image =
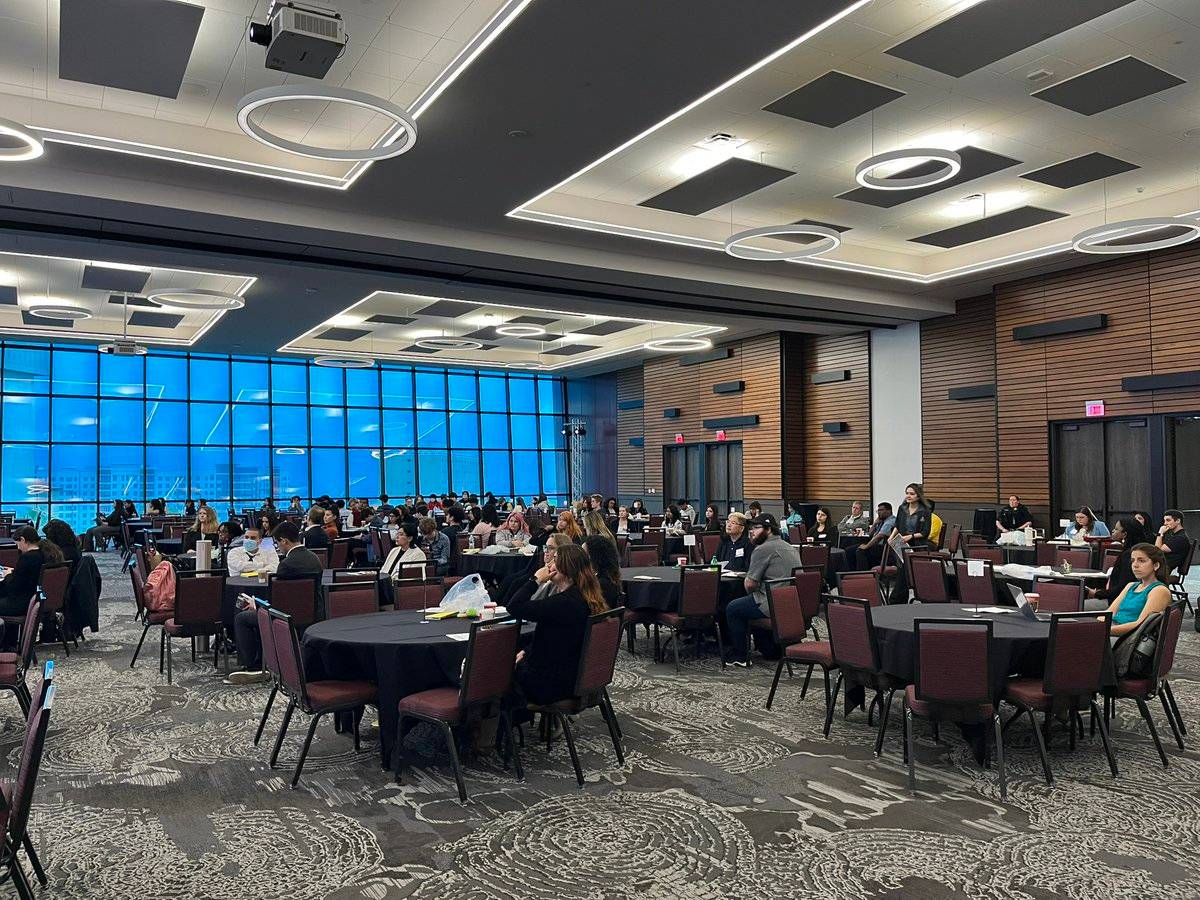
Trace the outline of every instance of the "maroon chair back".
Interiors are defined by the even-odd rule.
[[[1102,559],[1101,568],[1105,571],[1109,571],[1115,565],[1124,549],[1118,545],[1105,548]]]
[[[322,568],[330,568],[330,547],[324,547],[322,548],[308,548],[318,559],[321,562]]]
[[[20,550],[13,545],[12,547],[4,547],[0,548],[0,565],[10,569],[15,568],[19,560]]]
[[[848,572],[839,573],[838,580],[838,591],[840,596],[868,601],[873,606],[878,606],[882,604],[878,574],[868,571]]]
[[[0,523],[0,538],[11,538],[11,534],[12,526],[7,523]]]
[[[984,574],[980,576],[972,576],[968,574],[968,562],[959,560],[955,563],[958,585],[959,603],[975,606],[990,606],[996,604],[996,598],[994,574],[992,564],[984,561]]]
[[[173,617],[176,624],[200,626],[211,625],[222,621],[221,605],[225,587],[225,580],[224,576],[199,575],[192,573],[178,573],[177,578],[175,603]]]
[[[463,551],[469,549],[470,533],[469,531],[464,531],[456,534],[456,545],[455,549],[458,555],[462,555]]]
[[[47,566],[42,569],[40,584],[43,596],[44,609],[45,613],[58,613],[63,611],[71,576],[71,567],[68,563],[54,566]]]
[[[1004,554],[1003,549],[999,547],[983,546],[976,545],[967,547],[964,554],[967,558],[974,559],[981,559],[989,562],[993,565],[1004,565]]]
[[[950,527],[949,535],[945,542],[945,548],[952,556],[958,552],[960,546],[962,534],[962,526],[959,524],[955,524]]]
[[[439,605],[444,595],[444,590],[440,581],[434,580],[416,581],[399,582],[393,586],[393,601],[395,610],[422,610]]]
[[[144,590],[144,580],[139,575],[135,568],[130,568],[129,570],[137,612],[141,613],[145,611]]]
[[[271,625],[270,604],[256,597],[255,604],[255,610],[262,650],[262,657],[264,669],[271,674],[277,682],[281,679],[281,675],[273,630]]]
[[[665,546],[665,534],[661,528],[648,528],[643,531],[641,546],[648,546],[654,548],[658,554],[658,558],[661,559]]]
[[[629,567],[637,568],[640,567],[653,567],[661,565],[661,554],[660,550],[652,546],[631,546],[628,553],[629,559]]]
[[[871,617],[871,608],[869,602],[850,598],[831,598],[826,607],[827,626],[833,659],[840,666],[870,672],[879,672],[881,667],[876,637]]]
[[[614,535],[619,559],[624,560],[626,556],[627,549],[630,543],[628,535],[616,535],[614,531]]]
[[[386,553],[384,553],[381,537],[381,530],[377,528],[371,528],[369,532],[369,539],[371,550],[375,560],[381,563],[386,557]]]
[[[805,567],[792,570],[792,584],[796,588],[801,609],[805,618],[806,626],[810,626],[812,622],[819,614],[821,605],[824,570]]]
[[[284,690],[304,708],[308,707],[303,663],[299,648],[299,643],[292,618],[272,606],[269,610],[271,631],[280,674],[280,687]]]
[[[680,574],[679,615],[686,617],[703,617],[715,615],[719,608],[720,574],[709,569],[685,569]]]
[[[806,567],[816,567],[824,569],[828,566],[830,555],[830,548],[828,545],[808,544],[802,544],[799,548],[802,565]]]
[[[704,560],[711,560],[716,556],[719,550],[722,537],[721,533],[711,533],[707,532],[700,535],[700,541]]]
[[[1055,563],[1055,557],[1056,545],[1050,544],[1043,540],[1035,541],[1035,562],[1037,566],[1053,566]]]
[[[1072,583],[1048,580],[1043,581],[1035,579],[1033,586],[1033,592],[1039,595],[1039,611],[1055,613],[1076,613],[1082,611],[1084,596],[1084,585],[1082,581]]]
[[[337,583],[364,582],[374,582],[378,580],[379,576],[379,569],[334,569],[332,572],[332,582]]]
[[[603,690],[612,682],[622,631],[623,606],[590,617],[588,621],[575,692],[575,696],[585,697]]]
[[[400,580],[424,580],[434,577],[436,566],[434,562],[413,562],[397,565],[394,573],[396,578]]]
[[[943,562],[940,557],[925,556],[917,553],[909,553],[907,561],[910,571],[910,583],[913,587],[915,600],[928,603],[947,603],[951,599]]]
[[[328,562],[325,568],[342,569],[348,564],[349,558],[350,544],[348,540],[338,539],[333,542],[329,549],[329,553]]]
[[[40,599],[35,595],[28,604],[20,639],[19,672],[24,673],[32,663],[38,624],[40,618],[42,605]]]
[[[808,627],[808,622],[800,602],[799,590],[794,583],[784,583],[766,584],[766,590],[773,631],[777,642],[782,646],[798,643],[803,639]]]
[[[807,535],[807,527],[802,523],[788,526],[788,541],[793,544],[798,545],[805,543]]]
[[[661,528],[664,520],[664,516],[660,514],[651,514],[649,518],[649,528],[654,529]]]
[[[139,547],[135,549],[135,565],[143,584],[148,577],[150,571],[148,562],[146,556],[146,552],[144,547]]]
[[[377,581],[367,582],[358,581],[331,584],[326,593],[326,610],[328,618],[362,615],[379,612],[380,607]]]
[[[460,687],[460,705],[464,707],[498,701],[508,694],[512,686],[515,656],[517,652],[520,633],[520,624],[516,619],[507,618],[498,620],[474,623],[471,628],[466,660]]]
[[[380,530],[379,534],[380,542],[380,560],[384,560],[394,547],[394,543],[389,530],[385,528]]]
[[[1099,691],[1103,685],[1106,663],[1111,653],[1109,637],[1111,613],[1107,611],[1102,613],[1090,612],[1059,613],[1052,616],[1043,680],[1043,689],[1046,694],[1090,695]]]
[[[1056,567],[1060,566],[1065,562],[1075,569],[1089,569],[1092,564],[1092,548],[1067,548],[1059,546],[1055,548],[1055,557],[1053,565]]]
[[[32,709],[26,725],[26,732],[16,781],[13,787],[7,824],[8,842],[13,849],[19,847],[25,835],[38,773],[43,754],[45,738],[57,687],[51,684],[43,701],[36,709]]]
[[[992,703],[992,695],[989,674],[989,651],[993,628],[992,620],[936,619],[915,619],[914,624],[914,682],[916,699],[928,702],[965,705]]]
[[[1160,626],[1155,653],[1156,663],[1153,670],[1157,673],[1157,681],[1165,678],[1170,672],[1173,666],[1184,613],[1182,604],[1174,603],[1164,613],[1165,622]]]
[[[272,609],[288,615],[293,626],[297,628],[307,627],[317,621],[318,615],[317,596],[321,585],[317,575],[291,579],[280,579],[273,573],[269,577],[270,599]]]

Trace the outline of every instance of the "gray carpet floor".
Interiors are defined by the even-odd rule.
[[[41,896],[61,898],[212,898],[216,900],[308,900],[312,898],[747,898],[751,897],[1200,898],[1200,754],[1200,636],[1186,619],[1173,684],[1190,733],[1188,751],[1168,746],[1172,766],[1164,771],[1134,705],[1122,705],[1114,732],[1121,777],[1111,779],[1097,738],[1069,753],[1062,728],[1051,754],[1058,785],[1046,786],[1028,728],[1017,724],[1008,733],[1009,795],[1000,801],[994,770],[981,770],[951,728],[937,744],[926,727],[918,726],[918,791],[906,790],[897,715],[882,759],[872,759],[872,734],[861,711],[835,720],[830,739],[823,739],[820,688],[799,700],[799,680],[784,680],[772,712],[764,708],[773,665],[723,671],[716,659],[685,660],[682,672],[652,663],[644,640],[635,658],[622,649],[613,699],[626,735],[627,764],[619,769],[600,716],[586,713],[576,724],[587,784],[577,788],[564,742],[525,748],[526,781],[519,783],[494,759],[483,758],[466,770],[471,803],[460,806],[446,758],[430,735],[412,736],[427,764],[398,784],[380,769],[376,729],[365,728],[362,753],[329,725],[320,728],[299,788],[288,784],[304,729],[292,727],[276,771],[267,766],[269,746],[251,746],[266,688],[225,686],[206,660],[193,664],[179,648],[173,686],[158,674],[154,633],[135,670],[128,666],[137,634],[128,578],[116,572],[117,556],[100,554],[105,583],[101,630],[67,660],[48,646],[41,651],[58,659],[58,692],[30,829],[52,880]],[[11,699],[0,737],[10,773],[18,760],[22,723]],[[278,707],[267,732],[272,739],[282,714]],[[1155,705],[1160,730],[1169,741],[1166,719]]]

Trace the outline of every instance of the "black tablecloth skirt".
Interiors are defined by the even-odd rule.
[[[514,574],[523,572],[531,566],[538,567],[534,564],[540,557],[536,554],[532,557],[517,553],[501,553],[499,554],[459,554],[455,564],[456,574],[463,576],[475,573],[491,573],[499,582]]]

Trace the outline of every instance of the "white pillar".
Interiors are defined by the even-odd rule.
[[[895,504],[902,498],[905,484],[922,481],[921,363],[920,324],[912,323],[893,330],[872,329],[870,342],[872,471],[872,504],[885,501]]]

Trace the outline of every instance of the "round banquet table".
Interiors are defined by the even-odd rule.
[[[410,694],[434,688],[458,685],[468,643],[448,636],[469,633],[473,620],[460,618],[425,620],[422,611],[398,611],[338,618],[316,623],[306,630],[301,644],[306,676],[311,681],[332,679],[372,681],[377,685],[382,765],[388,766],[397,730],[399,701]],[[532,626],[525,626],[523,634],[532,634]]]
[[[677,610],[681,569],[677,566],[660,566],[656,567],[630,567],[621,569],[622,582],[626,607],[630,609],[641,609],[664,612]],[[745,595],[744,573],[738,573],[738,577],[720,577],[720,602],[722,610],[732,599]]]
[[[155,541],[156,549],[165,556],[181,555],[183,551],[183,542],[182,538],[160,538]]]
[[[269,581],[261,581],[256,577],[230,576],[226,578],[222,604],[222,619],[227,629],[232,629],[234,618],[237,612],[236,599],[239,594],[244,593],[269,601],[271,585]],[[332,583],[333,569],[324,569],[321,580],[322,590],[317,618],[324,618],[325,614],[324,590]],[[380,591],[380,604],[393,603],[390,579],[381,575],[379,579]]]
[[[507,551],[493,554],[473,553],[458,553],[455,566],[456,574],[464,576],[475,573],[490,573],[501,581],[513,574],[524,571],[538,554],[530,556],[514,551]]]

